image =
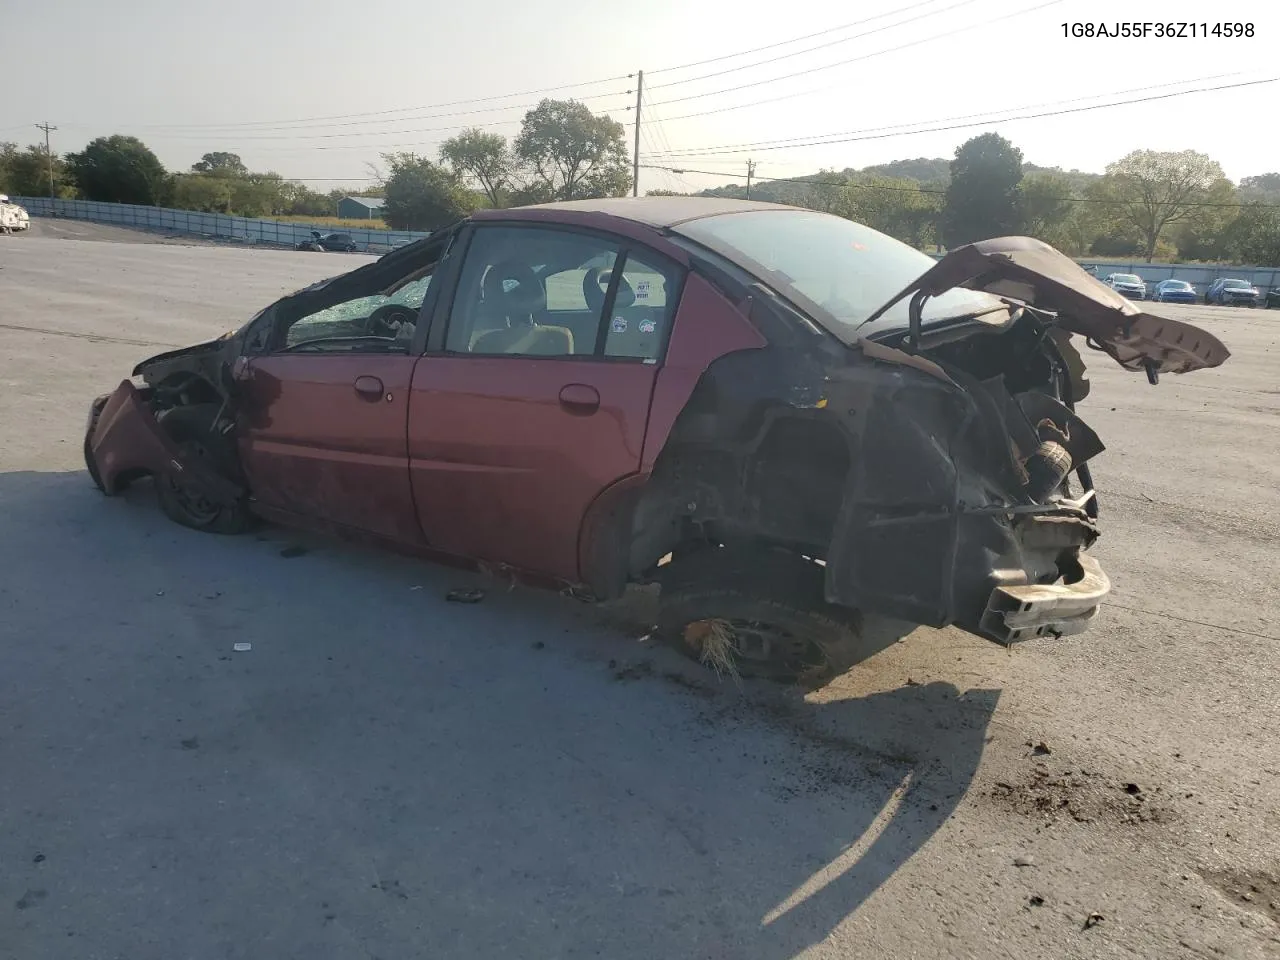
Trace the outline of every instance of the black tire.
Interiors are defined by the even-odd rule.
[[[174,474],[166,473],[154,477],[158,502],[165,515],[178,524],[200,531],[228,535],[243,533],[255,524],[246,499],[229,506],[215,504],[184,486]],[[221,473],[229,477],[237,477],[239,473],[234,443],[210,431],[218,410],[217,405],[201,404],[170,409],[159,416],[159,423],[184,454],[205,459]]]
[[[823,594],[824,567],[791,552],[764,549],[746,550],[710,548],[675,558],[661,570],[657,631],[661,637],[686,655],[721,673],[817,687],[883,648],[864,638],[858,613],[826,603]]]

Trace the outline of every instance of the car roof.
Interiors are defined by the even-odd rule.
[[[558,220],[581,222],[599,217],[624,219],[659,229],[669,228],[688,221],[715,216],[764,210],[803,210],[801,208],[780,204],[724,198],[683,196],[675,197],[658,196],[654,197],[610,198],[557,202],[497,210],[481,210],[471,215],[474,220]]]

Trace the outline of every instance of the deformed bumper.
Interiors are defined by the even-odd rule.
[[[1024,640],[1047,635],[1057,637],[1082,632],[1096,615],[1100,604],[1110,591],[1110,581],[1097,561],[1082,551],[1077,557],[1078,570],[1074,571],[1070,581],[1061,583],[1000,586],[993,589],[981,622],[981,629],[984,634],[1002,644],[1011,645]]]
[[[110,396],[97,398],[91,406],[84,444],[86,465],[94,481],[105,494],[114,495],[127,486],[131,480],[144,475],[181,474],[182,481],[216,502],[232,503],[244,492],[238,485],[221,476],[198,459],[185,457],[165,432],[146,404],[143,394],[127,379]]]

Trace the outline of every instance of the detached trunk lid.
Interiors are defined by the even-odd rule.
[[[877,311],[873,319],[904,298],[918,292],[933,297],[957,286],[1015,300],[1057,314],[1059,327],[1082,336],[1129,370],[1145,371],[1152,377],[1160,373],[1182,373],[1219,366],[1231,355],[1223,343],[1213,335],[1193,325],[1147,313],[1048,244],[1028,237],[1001,237],[956,248]]]

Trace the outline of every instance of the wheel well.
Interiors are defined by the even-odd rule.
[[[648,574],[667,554],[704,542],[778,545],[802,551],[808,556],[824,560],[845,492],[852,461],[850,438],[830,418],[787,409],[766,418],[756,436],[742,445],[672,443],[659,457],[652,477],[640,493],[633,513],[628,567],[631,578]]]

